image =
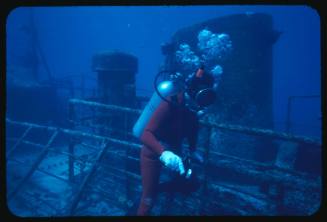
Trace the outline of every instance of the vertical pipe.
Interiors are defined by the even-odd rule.
[[[74,153],[74,145],[75,147],[73,135],[71,135],[69,141],[69,149],[68,151],[70,155],[69,156],[69,167],[68,165],[69,173],[69,181],[72,182],[74,181],[74,157],[73,159]],[[70,102],[69,103],[69,110],[68,114],[69,118],[69,127],[72,131],[74,127],[74,104]]]
[[[130,193],[131,195],[130,188],[130,182],[128,174],[126,174],[126,201],[130,200]],[[125,111],[123,115],[124,121],[124,139],[126,142],[127,136],[127,115]],[[128,164],[129,158],[128,160],[129,152],[129,147],[127,147],[125,151],[125,171],[128,172]]]
[[[200,215],[203,214],[203,213],[206,208],[208,189],[207,185],[208,183],[208,172],[209,160],[210,148],[211,140],[213,132],[213,128],[211,126],[207,126],[208,128],[208,136],[207,140],[205,144],[205,148],[204,161],[205,159],[204,166],[204,175],[201,194],[200,208],[199,206],[200,211],[199,213]]]
[[[287,109],[287,113],[286,128],[286,132],[289,133],[290,133],[291,125],[291,121],[290,123],[291,119],[290,120],[291,116],[291,107],[292,99],[295,97],[291,96],[288,99]]]

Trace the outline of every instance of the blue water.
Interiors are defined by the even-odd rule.
[[[35,8],[21,7],[12,10],[7,18],[7,45],[8,65],[17,63],[13,56],[21,53],[28,48],[23,26],[29,21],[30,13],[33,13],[39,42],[44,52],[44,56],[51,72],[55,77],[60,78],[73,74],[78,75],[82,74],[96,75],[91,69],[91,58],[96,53],[115,49],[130,53],[136,56],[139,61],[139,70],[136,76],[137,94],[149,96],[153,93],[152,81],[164,59],[159,48],[161,44],[169,41],[171,37],[177,30],[205,20],[222,16],[240,13],[259,12],[266,13],[272,16],[275,30],[283,32],[273,49],[273,109],[274,121],[276,130],[286,130],[287,102],[289,96],[320,95],[320,61],[320,17],[316,10],[307,6],[267,6],[143,6],[133,7],[115,6],[99,7],[95,6],[81,7],[39,7]],[[300,99],[293,102],[291,119],[294,133],[311,136],[320,137],[321,117],[320,97],[308,99]],[[47,79],[46,69],[42,65],[38,68],[40,78]],[[89,80],[89,85],[95,84]]]
[[[270,6],[266,5],[226,6],[210,6],[85,6],[59,7],[20,7],[11,11],[7,18],[6,27],[7,83],[16,78],[21,80],[20,84],[30,85],[34,77],[28,74],[28,71],[19,67],[35,68],[38,81],[49,82],[49,74],[55,79],[67,80],[71,78],[76,86],[80,84],[80,75],[89,76],[84,84],[88,88],[93,88],[97,85],[96,78],[97,74],[92,68],[92,58],[97,53],[116,50],[134,55],[138,60],[138,70],[136,76],[136,95],[150,97],[154,91],[153,81],[165,59],[161,52],[161,45],[170,41],[176,31],[214,18],[237,14],[265,13],[272,16],[274,30],[282,32],[272,49],[272,88],[273,130],[280,132],[287,132],[288,104],[289,98],[293,96],[290,115],[291,126],[288,131],[295,135],[312,137],[319,140],[322,134],[321,127],[321,48],[320,17],[316,10],[307,6]],[[35,110],[35,119],[31,116],[27,122],[33,122],[44,114],[45,124],[56,125],[56,122],[47,121],[47,115],[51,112],[56,113],[65,107],[58,101],[48,100],[45,96],[43,105],[32,107],[32,101],[21,101],[16,107],[27,107],[14,112],[23,114]],[[290,149],[285,151],[291,153],[294,145],[285,143],[282,147]],[[59,120],[66,123],[68,117],[65,109],[64,116],[59,116]],[[38,52],[43,54],[37,56],[30,45],[39,47]],[[15,135],[16,131],[11,129],[7,131],[8,138]],[[33,19],[35,30],[31,30],[31,23]],[[43,93],[52,98],[52,92]],[[6,102],[14,105],[15,101],[11,100]],[[301,157],[306,158],[308,154],[304,153]],[[12,113],[6,112],[7,116],[11,117]],[[313,164],[315,170],[320,167]],[[312,159],[317,158],[314,152]],[[15,171],[15,167],[7,169]],[[43,137],[38,134],[37,139]],[[319,196],[319,191],[314,194]]]

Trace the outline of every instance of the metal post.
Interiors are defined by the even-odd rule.
[[[126,203],[130,198],[130,193],[131,195],[130,188],[130,182],[128,174],[126,174]],[[128,148],[130,147],[126,148],[125,153],[125,172],[128,172],[128,165],[129,157],[128,159],[129,153],[130,148]],[[124,139],[126,142],[127,136],[127,117],[126,113],[122,114],[124,115]]]
[[[208,190],[208,174],[209,170],[208,169],[209,163],[209,159],[211,140],[213,132],[213,128],[209,126],[208,127],[208,136],[207,140],[205,144],[205,148],[204,161],[205,159],[204,166],[204,175],[201,194],[201,198],[199,210],[199,214],[201,215],[206,207]]]
[[[286,132],[289,133],[290,133],[291,125],[291,108],[292,108],[291,104],[294,97],[292,96],[291,95],[288,99],[287,109],[287,113],[286,128]]]
[[[68,165],[69,171],[69,181],[72,182],[74,181],[74,157],[73,159],[74,153],[74,148],[75,144],[74,137],[75,136],[71,135],[69,141],[69,151],[68,149],[69,154],[70,154],[68,158],[69,158],[69,167]],[[74,105],[73,103],[69,103],[69,108],[68,112],[69,120],[69,126],[72,131],[74,127]]]

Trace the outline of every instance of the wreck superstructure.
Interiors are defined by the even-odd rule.
[[[205,164],[194,164],[194,169],[201,184],[196,191],[188,192],[184,189],[159,193],[158,202],[152,211],[154,215],[311,215],[319,209],[321,198],[321,140],[314,138],[273,131],[271,123],[271,48],[278,35],[272,28],[270,17],[260,14],[230,16],[215,19],[178,31],[172,39],[172,46],[188,39],[190,46],[199,29],[206,27],[218,32],[223,31],[233,36],[234,47],[246,45],[223,64],[225,73],[220,90],[221,99],[216,106],[216,112],[221,115],[201,120],[201,126],[198,148],[205,155]],[[141,180],[139,168],[139,154],[141,143],[132,136],[132,126],[142,111],[138,105],[134,84],[134,75],[137,71],[137,59],[125,53],[109,52],[96,55],[93,61],[93,69],[98,75],[98,82],[96,92],[67,98],[67,126],[52,126],[7,117],[6,122],[6,136],[7,203],[11,212],[19,216],[56,216],[118,216],[131,215],[137,206],[141,191]],[[173,56],[167,52],[165,65],[167,69],[177,69]],[[269,149],[267,158],[263,159],[256,158],[255,153]],[[255,82],[262,83],[262,93],[257,93],[258,88],[251,88]],[[253,33],[249,27],[262,27],[261,33]],[[263,35],[267,37],[258,42],[258,37]],[[116,82],[110,75],[117,77]],[[247,54],[254,46],[255,50]],[[245,99],[247,103],[242,105]]]

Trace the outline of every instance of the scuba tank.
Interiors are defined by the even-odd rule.
[[[211,75],[205,74],[204,67],[202,64],[201,67],[194,73],[190,75],[185,79],[180,73],[170,74],[169,79],[161,82],[157,85],[157,81],[160,75],[167,71],[163,71],[158,73],[155,78],[154,85],[155,91],[151,98],[133,127],[133,134],[136,138],[140,138],[146,125],[147,125],[151,117],[154,112],[158,107],[160,103],[164,101],[174,105],[180,106],[176,102],[170,101],[166,98],[176,95],[181,92],[187,90],[184,94],[187,99],[186,106],[191,110],[197,113],[198,117],[204,114],[207,106],[213,103],[216,97],[214,90],[212,88],[214,81],[213,77]]]
[[[140,138],[146,125],[147,125],[151,117],[154,112],[158,107],[160,103],[164,101],[169,102],[167,99],[168,97],[176,95],[183,89],[179,81],[171,80],[167,80],[162,82],[156,87],[155,85],[155,89],[156,89],[151,98],[133,127],[133,135],[138,138]]]

